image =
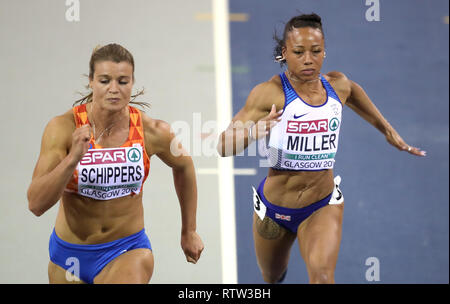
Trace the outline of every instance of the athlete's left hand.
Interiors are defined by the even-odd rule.
[[[411,154],[418,156],[426,156],[426,151],[424,151],[419,148],[411,146],[405,143],[405,142],[398,133],[394,130],[386,133],[386,140],[392,145],[401,151],[405,151]]]
[[[184,253],[186,257],[187,262],[191,263],[196,264],[204,248],[204,245],[199,235],[194,231],[189,231],[191,232],[182,233],[181,240],[181,246]]]

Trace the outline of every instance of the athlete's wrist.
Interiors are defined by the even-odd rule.
[[[66,158],[67,164],[70,167],[74,169],[76,168],[76,167],[80,161],[82,157],[76,156],[69,152],[69,153]]]
[[[183,237],[187,237],[191,235],[196,233],[196,225],[191,225],[191,227],[182,227],[181,234],[182,239]]]

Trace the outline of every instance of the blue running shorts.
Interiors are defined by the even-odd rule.
[[[274,205],[269,202],[264,195],[263,190],[265,182],[267,177],[262,180],[257,190],[253,189],[254,212],[258,215],[262,221],[266,215],[282,227],[296,234],[299,225],[313,213],[317,210],[329,204],[339,204],[343,202],[343,196],[339,186],[341,178],[338,176],[334,179],[335,183],[334,191],[324,198],[312,204],[302,208],[288,208]]]
[[[52,262],[66,270],[74,270],[74,265],[80,269],[74,273],[79,274],[79,278],[86,283],[93,284],[94,279],[106,265],[117,257],[126,252],[134,249],[145,248],[152,250],[150,242],[146,234],[144,229],[134,234],[111,242],[89,245],[82,245],[69,243],[59,238],[53,228],[49,243],[49,255]]]

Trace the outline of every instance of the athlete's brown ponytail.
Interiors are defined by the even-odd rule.
[[[112,61],[117,63],[122,62],[128,62],[132,66],[133,70],[133,81],[134,79],[134,72],[135,68],[134,61],[132,54],[125,48],[118,44],[113,43],[103,46],[99,45],[95,47],[92,53],[89,64],[89,73],[88,77],[90,81],[94,78],[95,65],[97,62],[106,61]],[[80,93],[82,97],[74,102],[73,106],[80,104],[92,102],[92,98],[93,94],[92,91],[86,94]],[[135,94],[131,96],[130,103],[138,105],[142,107],[148,107],[151,105],[146,102],[140,102],[134,101],[137,97],[144,94],[144,88]],[[89,90],[89,85],[85,87]]]

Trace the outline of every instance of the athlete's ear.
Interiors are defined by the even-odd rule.
[[[286,56],[286,52],[287,52],[286,46],[283,46],[282,49],[282,59],[280,60],[285,60]]]

